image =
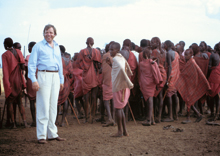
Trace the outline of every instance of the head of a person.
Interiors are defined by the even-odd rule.
[[[123,46],[121,50],[125,50],[129,52],[130,48],[127,46]]]
[[[92,47],[94,44],[94,39],[92,37],[88,37],[86,42],[87,46]]]
[[[219,55],[220,53],[220,42],[216,44],[214,48],[214,51],[218,53]]]
[[[132,46],[132,50],[135,50],[135,44],[132,42],[131,41]]]
[[[143,49],[143,56],[146,60],[147,59],[151,58],[151,54],[152,52],[151,48],[147,47]]]
[[[14,50],[15,49],[17,49],[21,50],[21,44],[19,42],[15,42],[13,45]]]
[[[76,61],[78,57],[79,53],[77,52],[75,53],[74,54],[73,61]]]
[[[105,50],[107,52],[109,52],[109,48],[111,44],[115,42],[116,41],[111,41],[110,43],[106,45]]]
[[[111,44],[109,48],[110,53],[111,57],[115,57],[116,55],[120,50],[120,48],[121,48],[119,43],[115,42]]]
[[[65,47],[63,45],[59,45],[59,47],[62,54],[63,52],[63,55],[66,51]]]
[[[174,48],[174,45],[170,40],[166,40],[164,43],[164,49],[167,51]]]
[[[183,41],[179,41],[180,46],[182,46],[183,50],[185,46],[185,42]]]
[[[161,47],[161,42],[159,38],[157,37],[153,37],[151,40],[151,45],[152,49],[155,49]]]
[[[28,50],[30,54],[32,51],[33,46],[37,43],[35,42],[33,42],[33,41],[28,44]]]
[[[9,50],[8,49],[13,47],[13,40],[9,37],[7,38],[5,38],[4,42],[3,42],[5,50]]]
[[[183,52],[182,51],[182,47],[179,43],[175,45],[175,51],[179,53]]]
[[[132,48],[132,44],[130,39],[125,39],[123,42],[123,43],[122,47],[126,46],[129,47],[129,50],[133,49]]]
[[[144,39],[143,38],[140,42],[140,46],[141,48],[150,47],[151,45],[150,40]]]
[[[195,55],[200,52],[200,47],[195,43],[194,42],[191,46],[192,52],[193,50],[193,55]]]
[[[207,51],[211,53],[213,52],[213,50],[211,46],[209,44],[207,47]]]
[[[207,51],[207,46],[206,42],[202,41],[201,42],[199,45],[200,51],[202,52]]]
[[[184,56],[187,63],[188,59],[189,61],[190,59],[193,55],[193,50],[191,49],[187,49],[184,54]]]
[[[57,34],[56,27],[55,29],[54,25],[49,24],[45,26],[43,32],[43,34],[45,39],[48,43],[52,43],[54,38]]]

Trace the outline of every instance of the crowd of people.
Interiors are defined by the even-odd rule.
[[[210,120],[214,121],[219,118],[220,76],[220,42],[215,45],[214,50],[203,41],[199,44],[193,43],[189,48],[185,48],[185,42],[181,41],[176,44],[168,40],[162,43],[158,37],[154,37],[150,40],[142,39],[139,46],[134,43],[129,39],[124,40],[122,46],[118,43],[113,41],[106,45],[105,49],[93,48],[94,40],[92,37],[87,38],[86,47],[79,52],[74,53],[73,57],[66,51],[64,45],[58,45],[54,40],[50,38],[49,29],[56,35],[56,28],[50,25],[44,29],[44,39],[41,43],[29,42],[28,49],[31,54],[23,57],[20,43],[13,43],[12,38],[5,38],[4,45],[7,51],[2,55],[3,73],[3,79],[7,108],[7,118],[6,127],[16,128],[16,105],[18,105],[25,127],[29,126],[26,121],[25,111],[22,102],[23,92],[25,99],[29,98],[30,102],[30,109],[33,121],[31,125],[39,127],[37,132],[38,140],[42,139],[40,134],[45,128],[43,122],[49,122],[44,119],[44,114],[52,114],[47,112],[53,110],[53,118],[52,122],[57,125],[64,126],[68,109],[75,103],[78,114],[76,118],[80,119],[84,118],[86,122],[101,122],[103,127],[118,125],[118,131],[114,136],[119,137],[128,135],[126,128],[126,122],[129,120],[136,120],[143,121],[142,126],[150,126],[162,122],[172,122],[180,116],[188,117],[181,123],[186,124],[191,122],[190,117],[192,109],[196,118],[195,122],[199,122],[204,118],[203,114],[210,113]],[[54,101],[58,107],[48,107],[45,112],[42,108],[45,102]],[[58,72],[57,79],[52,81],[43,73],[54,73]],[[57,122],[60,111],[60,106],[62,106],[62,117],[61,122]],[[64,141],[52,132],[50,138],[55,138],[59,141]],[[37,101],[36,106],[40,111],[35,112],[35,105],[36,97],[40,97]],[[94,118],[98,110],[101,115],[100,119]],[[50,87],[45,91],[41,91],[43,86],[49,86],[50,82]],[[53,93],[48,93],[52,90],[58,90]],[[187,114],[183,114],[186,108]],[[49,46],[44,48],[47,43]],[[58,57],[60,52],[61,59]],[[45,143],[45,139],[44,141],[38,143]],[[49,126],[53,127],[53,123]]]

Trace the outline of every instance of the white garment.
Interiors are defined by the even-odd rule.
[[[139,53],[133,50],[134,51],[130,51],[135,55],[138,65],[139,63]]]
[[[37,80],[40,88],[37,92],[36,99],[36,123],[37,139],[46,139],[48,135],[48,139],[50,139],[58,137],[57,130],[57,128],[55,124],[57,113],[57,109],[58,99],[60,87],[60,80],[58,72],[46,72],[38,71]]]
[[[113,93],[121,90],[127,88],[131,89],[132,87],[133,89],[133,84],[128,77],[133,75],[129,65],[128,63],[123,56],[119,53],[118,52],[114,58],[113,56],[112,71],[111,75],[112,77],[112,87]]]

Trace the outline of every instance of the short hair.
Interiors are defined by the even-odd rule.
[[[66,50],[64,46],[63,45],[59,45],[60,51],[63,53],[65,53]]]
[[[123,42],[123,47],[126,46],[130,48],[128,49],[132,48],[131,40],[129,39],[125,39]]]
[[[132,45],[132,49],[135,50],[135,45],[132,41],[131,43]]]
[[[108,52],[109,50],[109,44],[106,44],[105,48],[105,52]]]
[[[43,33],[44,34],[46,30],[51,29],[49,28],[53,28],[55,36],[56,34],[57,36],[57,31],[55,27],[53,27],[55,26],[51,24],[47,24],[44,28]]]
[[[140,42],[140,47],[147,47],[148,45],[148,44],[146,39],[142,39]]]
[[[164,45],[165,43],[168,48],[172,48],[174,45],[170,40],[166,40],[164,43]]]
[[[11,48],[13,45],[13,40],[9,37],[7,38],[5,38],[4,42],[5,46],[6,44],[8,48]]]
[[[116,49],[120,50],[121,47],[119,43],[118,42],[114,42],[110,45],[112,46]]]
[[[205,44],[205,50],[207,50],[207,45],[205,41],[201,41],[200,44],[203,43]]]
[[[32,48],[32,47],[37,43],[33,41],[29,43],[28,46]]]
[[[181,46],[182,44],[184,48],[185,46],[185,42],[183,41],[179,41],[179,43]]]
[[[16,49],[18,44],[21,44],[19,42],[15,42],[13,45],[13,49],[14,47]]]
[[[191,46],[191,48],[194,53],[194,54],[199,52],[200,50],[199,46],[197,45],[199,44],[193,43]]]

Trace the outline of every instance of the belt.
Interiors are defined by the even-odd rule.
[[[46,72],[53,72],[57,73],[58,71],[59,70],[54,71],[46,70],[39,70],[37,71]]]

